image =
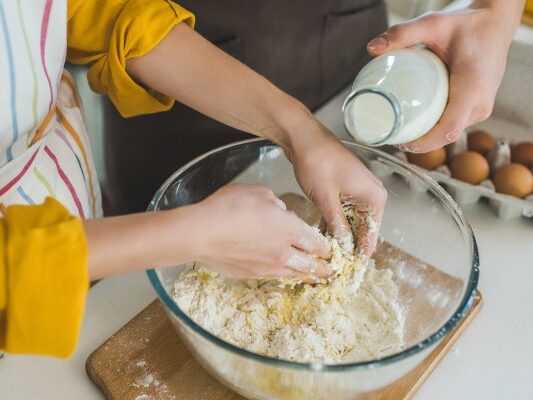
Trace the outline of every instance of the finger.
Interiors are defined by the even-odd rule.
[[[361,221],[358,227],[356,234],[357,239],[355,253],[361,257],[364,262],[368,261],[375,249],[377,242],[383,213],[383,209],[376,211],[359,211],[357,214]]]
[[[248,279],[265,279],[286,278],[295,279],[307,283],[313,284],[318,282],[319,278],[308,273],[298,271],[285,266],[271,268],[273,267],[266,264],[254,264],[254,269],[241,268],[235,265],[221,265],[210,263],[206,268],[219,273],[226,278],[235,280]]]
[[[449,93],[449,98],[447,106],[442,115],[438,123],[426,134],[420,138],[412,142],[405,144],[399,146],[400,150],[415,153],[423,153],[435,150],[456,141],[465,128],[469,125],[471,116],[478,94],[478,87],[475,82],[478,78],[469,73],[464,73],[452,72],[450,76]]]
[[[345,207],[349,204],[358,219],[357,225],[351,228],[357,230],[353,233],[356,239],[356,246],[355,253],[363,258],[363,260],[368,260],[372,254],[376,246],[384,210],[388,195],[386,190],[380,182],[380,185],[371,190],[366,191],[366,198],[350,196],[342,196],[341,199]]]
[[[326,193],[326,197],[316,199],[316,204],[322,214],[327,227],[328,232],[334,237],[342,248],[352,254],[354,250],[354,240],[352,231],[346,218],[343,211],[340,200],[339,195],[335,193],[334,194]]]
[[[301,251],[297,249],[293,249],[290,253],[286,263],[286,267],[292,270],[315,276],[324,278],[329,276],[333,272],[324,260],[313,256]]]
[[[318,228],[312,227],[303,222],[297,236],[297,240],[292,243],[293,246],[304,251],[309,254],[314,255],[323,259],[329,259],[331,256],[331,247],[327,238],[321,234]]]
[[[297,271],[288,267],[280,267],[270,271],[269,277],[286,278],[291,279],[295,279],[302,282],[310,284],[315,284],[320,282],[320,278],[319,278],[308,273],[304,273],[299,271]]]
[[[226,278],[231,279],[247,279],[256,278],[257,274],[253,271],[242,268],[235,265],[227,265],[210,262],[206,263],[202,263],[203,267],[213,272],[217,273]]]
[[[436,47],[435,44],[441,36],[436,28],[435,19],[434,15],[426,15],[416,19],[400,24],[393,26],[383,33],[379,35],[368,43],[367,48],[370,55],[377,56],[387,51],[395,50],[404,48],[419,44],[424,44],[430,47]]]

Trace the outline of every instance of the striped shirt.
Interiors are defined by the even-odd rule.
[[[64,69],[66,46],[67,0],[0,0],[0,86],[0,196],[0,209],[11,204],[40,204],[49,196],[57,199],[74,215],[84,218],[101,217],[101,202],[100,191],[87,136],[79,97],[71,76]]]

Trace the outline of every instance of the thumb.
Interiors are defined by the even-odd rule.
[[[387,51],[395,50],[405,48],[419,44],[423,44],[432,47],[434,40],[435,31],[432,27],[431,16],[427,15],[405,23],[395,25],[369,42],[367,48],[370,55],[377,56],[382,54]]]

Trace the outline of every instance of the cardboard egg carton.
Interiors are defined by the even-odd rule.
[[[469,128],[468,132],[480,129],[488,132],[497,140],[501,140],[511,145],[523,141],[533,142],[533,42],[515,41],[510,50],[506,73],[496,99],[493,114],[489,119]],[[480,202],[480,206],[484,203],[488,203],[497,216],[504,219],[520,217],[533,218],[533,194],[524,199],[495,192],[493,183],[487,180],[478,185],[472,185],[452,178],[447,165],[432,171],[423,170],[422,168],[415,166],[425,172],[438,182],[455,200],[459,205],[465,205]],[[393,149],[392,153],[402,160],[407,161],[406,155]],[[389,173],[376,165],[378,170],[374,171],[378,176]]]
[[[487,203],[499,218],[508,219],[519,217],[525,217],[529,218],[533,217],[533,196],[529,196],[525,199],[521,199],[516,197],[495,192],[493,183],[488,179],[477,185],[472,185],[456,179],[452,178],[448,167],[445,165],[433,171],[427,171],[417,166],[413,166],[423,171],[439,183],[454,199],[460,205],[467,205],[481,201]],[[404,153],[398,152],[393,154],[402,160],[407,161]]]
[[[527,199],[522,199],[512,196],[498,193],[494,190],[494,186],[491,181],[487,179],[478,185],[472,185],[451,177],[448,167],[444,165],[437,170],[429,171],[415,165],[409,164],[414,168],[418,169],[430,176],[444,188],[459,205],[466,205],[478,202],[486,202],[499,218],[508,219],[519,217],[525,217],[529,218],[533,217],[533,196],[529,195]],[[394,174],[394,167],[385,163],[379,162],[370,163],[369,169],[376,175],[381,178]],[[405,162],[407,162],[406,154],[399,152],[393,152],[393,155]],[[424,190],[415,180],[411,188],[415,191]]]

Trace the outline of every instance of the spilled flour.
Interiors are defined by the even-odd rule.
[[[403,344],[404,316],[398,301],[398,289],[392,278],[392,270],[376,270],[372,259],[367,266],[362,266],[360,260],[341,247],[335,239],[330,238],[333,256],[329,263],[336,272],[334,278],[314,285],[269,279],[255,280],[231,280],[212,272],[197,264],[191,264],[182,272],[174,287],[175,300],[181,309],[203,328],[224,340],[246,350],[271,357],[301,362],[326,363],[330,364],[353,362],[379,358],[399,351]]]

